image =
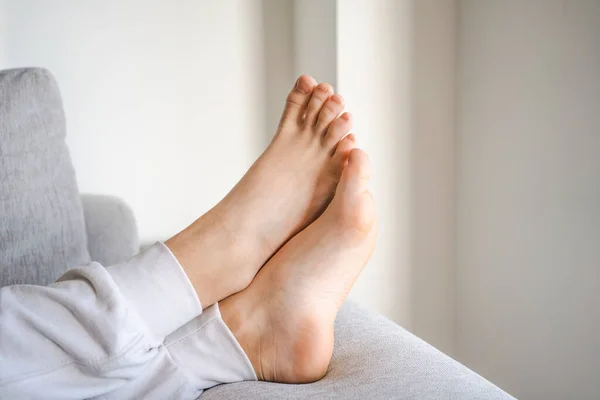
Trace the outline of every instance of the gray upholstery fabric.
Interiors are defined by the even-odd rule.
[[[73,168],[65,141],[66,130],[61,98],[56,83],[48,71],[41,69],[15,69],[0,72],[0,286],[19,283],[48,284],[60,276],[66,269],[89,262],[83,213]]]
[[[82,199],[87,233],[88,250],[93,261],[99,262],[105,266],[109,266],[128,259],[139,252],[139,242],[135,219],[132,211],[123,201],[115,197],[99,195],[82,195]]]
[[[333,358],[327,375],[318,382],[302,385],[277,384],[260,382],[245,382],[218,386],[204,392],[202,400],[244,399],[248,398],[257,399],[513,399],[509,395],[478,375],[385,318],[366,311],[349,301],[341,310],[336,321],[335,345]]]

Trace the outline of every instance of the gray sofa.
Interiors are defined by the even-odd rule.
[[[68,268],[94,259],[108,266],[131,256],[140,248],[133,214],[121,200],[110,196],[88,195],[79,196],[74,173],[64,139],[66,130],[59,92],[51,75],[43,69],[16,69],[0,71],[0,285],[19,283],[46,284],[54,280]],[[322,380],[310,384],[294,385],[259,382],[245,382],[217,386],[204,392],[202,399],[256,398],[261,399],[302,399],[306,398],[365,399],[506,399],[513,398],[489,382],[387,319],[349,302],[341,310],[336,322],[334,354],[327,374]]]

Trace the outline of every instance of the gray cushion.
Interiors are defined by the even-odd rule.
[[[19,283],[48,284],[60,276],[66,269],[89,262],[83,212],[73,169],[65,141],[66,130],[61,98],[56,83],[47,70],[32,68],[0,71],[0,286]]]
[[[261,382],[245,382],[218,386],[204,392],[200,400],[243,399],[247,398],[258,399],[513,399],[491,383],[382,316],[368,312],[349,302],[341,310],[336,321],[334,354],[327,375],[318,382],[302,385],[277,384]]]
[[[139,252],[140,248],[136,222],[132,211],[121,199],[111,196],[86,194],[81,197],[84,211],[87,234],[88,248],[91,258],[105,266],[109,266],[126,260]]]

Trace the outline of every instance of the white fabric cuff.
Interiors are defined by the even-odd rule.
[[[166,336],[202,313],[202,307],[190,281],[175,257],[163,243],[157,242],[156,244],[125,262],[106,268],[122,293],[135,308],[145,322],[151,333],[157,336],[162,341]]]
[[[233,334],[222,319],[217,303],[205,309],[203,314],[186,324],[166,338],[164,344],[172,358],[186,375],[193,388],[204,390],[220,384],[244,381],[256,381],[257,377],[250,361]]]

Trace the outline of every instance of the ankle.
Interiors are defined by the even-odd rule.
[[[243,265],[256,266],[251,279],[264,263],[273,255],[283,242],[281,235],[274,233],[273,227],[261,224],[267,217],[257,212],[258,205],[249,200],[240,204],[239,199],[245,197],[238,193],[239,189],[236,185],[223,200],[201,218],[209,229],[198,229],[198,233],[209,234],[218,234],[230,246],[225,250],[231,253],[231,257]],[[207,231],[212,229],[212,233]]]
[[[227,298],[219,303],[220,312],[223,320],[238,342],[247,356],[251,363],[259,380],[264,380],[264,373],[260,363],[260,356],[259,352],[261,336],[262,336],[260,327],[262,318],[260,305],[253,304],[252,300],[247,298],[249,296],[241,296],[246,293],[243,292]]]
[[[207,307],[233,294],[245,289],[253,279],[260,265],[255,266],[248,258],[245,251],[236,241],[229,231],[221,224],[212,220],[208,214],[200,218],[187,228],[172,238],[165,242],[180,264],[191,282],[203,308]]]

